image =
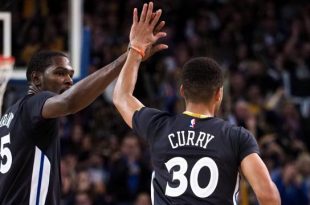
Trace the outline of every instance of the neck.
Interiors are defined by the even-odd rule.
[[[213,117],[215,114],[215,106],[203,103],[199,103],[187,102],[186,105],[186,111],[188,111],[197,114],[203,115],[209,117]]]
[[[41,89],[36,86],[32,84],[30,84],[28,88],[27,94],[35,94],[41,91]]]

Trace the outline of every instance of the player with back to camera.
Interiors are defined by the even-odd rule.
[[[146,138],[150,145],[151,157],[154,170],[152,178],[152,204],[157,205],[165,205],[169,204],[188,205],[212,204],[219,205],[237,204],[237,195],[240,177],[239,171],[246,177],[254,191],[261,205],[280,205],[280,198],[276,187],[272,181],[265,165],[259,156],[259,149],[253,134],[241,127],[234,126],[215,116],[222,100],[223,92],[223,76],[220,66],[212,59],[205,57],[193,58],[184,65],[182,73],[182,84],[180,88],[181,96],[185,98],[186,112],[174,115],[166,112],[144,106],[133,94],[137,78],[137,74],[142,57],[139,51],[144,50],[150,45],[157,40],[157,36],[147,32],[146,28],[150,23],[152,5],[149,5],[146,19],[139,20],[135,11],[133,26],[131,32],[136,37],[131,39],[130,44],[139,50],[131,49],[116,84],[113,97],[113,102],[125,121],[137,134]],[[144,7],[142,12],[148,9]]]
[[[63,52],[48,51],[44,51],[36,54],[32,57],[27,69],[27,78],[29,85],[28,94],[19,100],[7,110],[1,119],[0,124],[0,138],[1,142],[0,153],[0,205],[23,205],[27,204],[34,205],[60,205],[60,188],[61,184],[60,173],[60,140],[58,136],[58,117],[64,116],[75,113],[89,105],[92,102],[103,92],[107,85],[117,77],[126,58],[127,52],[123,54],[113,62],[73,85],[72,78],[74,71],[67,56]],[[147,49],[143,60],[165,48],[161,45],[151,46]],[[145,28],[151,32],[158,33],[163,27],[165,22],[160,22],[155,28],[150,25]],[[153,14],[153,20],[157,23],[159,14]],[[132,31],[130,38],[135,37]]]

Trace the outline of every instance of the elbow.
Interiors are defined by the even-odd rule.
[[[61,106],[63,109],[64,116],[76,113],[78,110],[74,107],[76,107],[74,102],[67,99],[63,99],[61,103]]]
[[[120,85],[118,81],[117,82],[114,89],[113,94],[112,101],[116,108],[119,110],[119,108],[125,104],[128,99],[128,92],[124,91],[124,90],[123,86]]]
[[[260,204],[265,205],[280,205],[281,203],[281,201],[279,193],[277,189],[277,188],[273,182],[271,182],[271,184],[267,187],[266,187],[258,192],[257,193],[257,197],[260,203]]]
[[[112,100],[114,105],[117,107],[118,107],[119,99],[119,97],[116,92],[114,92]]]
[[[79,111],[85,107],[83,106],[81,106],[81,102],[73,99],[74,98],[70,98],[70,96],[63,96],[60,101],[60,105],[62,108],[64,116],[74,114],[78,112]]]
[[[115,105],[115,106],[119,111],[120,106],[122,106],[122,102],[123,104],[126,100],[124,99],[125,97],[124,93],[123,95],[115,91],[114,91],[112,100],[114,105]]]

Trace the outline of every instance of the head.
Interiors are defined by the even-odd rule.
[[[40,51],[32,56],[28,66],[26,74],[28,83],[33,87],[40,91],[46,90],[60,94],[72,86],[73,83],[72,78],[74,71],[70,64],[69,59],[67,55],[61,52],[55,51]]]
[[[141,192],[141,194],[140,192],[136,198],[134,205],[151,205],[151,199],[149,194],[145,192]]]
[[[223,95],[223,83],[224,79],[222,71],[220,67],[213,59],[206,57],[198,57],[192,59],[185,63],[182,70],[181,79],[181,94],[185,99],[186,103],[190,102],[193,103],[200,103],[207,104],[211,103],[216,105],[216,112],[220,105]]]
[[[75,203],[73,204],[80,205],[92,205],[93,203],[93,201],[90,193],[85,191],[79,191],[79,192],[75,194],[75,199],[74,197],[75,201],[74,199]]]
[[[123,138],[121,145],[121,150],[122,154],[128,158],[129,159],[134,161],[139,159],[141,154],[141,147],[139,139],[137,136],[130,133]]]

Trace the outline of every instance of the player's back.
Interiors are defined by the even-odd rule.
[[[43,92],[34,96],[26,96],[8,109],[1,119],[0,124],[0,134],[1,144],[0,151],[1,155],[0,162],[0,205],[4,204],[8,205],[15,204],[59,204],[57,199],[59,190],[58,186],[59,182],[59,170],[54,166],[58,163],[57,148],[59,143],[55,136],[57,136],[57,121],[53,120],[44,120],[41,116],[41,109],[45,101],[51,94]]]
[[[190,116],[185,114],[173,115],[153,109],[144,108],[134,115],[134,129],[140,135],[147,137],[150,144],[151,153],[154,170],[152,184],[153,204],[159,205],[166,204],[193,204],[197,205],[202,204],[235,204],[239,185],[239,177],[238,170],[241,160],[250,153],[259,152],[254,137],[242,128],[233,126],[222,120],[214,117],[206,118],[201,118]]]

